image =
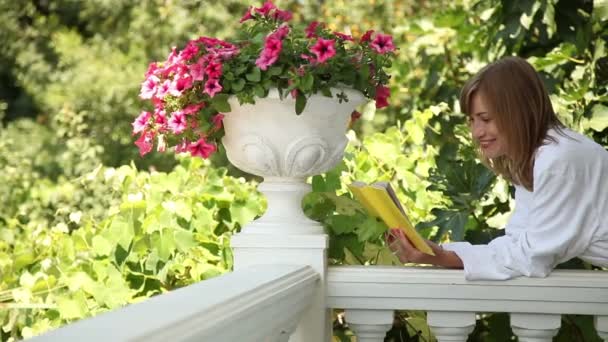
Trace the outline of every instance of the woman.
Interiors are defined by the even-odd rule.
[[[386,238],[389,245],[402,262],[424,263],[453,268],[464,268],[466,279],[488,279],[503,280],[519,276],[545,277],[560,263],[578,257],[597,266],[608,267],[608,152],[600,145],[582,135],[565,128],[555,114],[542,81],[532,66],[523,59],[515,57],[507,57],[485,67],[464,86],[460,98],[461,109],[468,117],[473,139],[479,150],[480,159],[491,169],[515,185],[516,206],[506,227],[506,235],[495,239],[486,245],[472,245],[467,242],[448,243],[441,246],[428,242],[435,252],[435,256],[424,254],[415,249],[399,229],[392,229]]]

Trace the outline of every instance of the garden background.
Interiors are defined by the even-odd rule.
[[[176,157],[171,153],[139,156],[131,132],[131,123],[145,106],[137,96],[149,62],[164,59],[172,46],[180,46],[199,35],[229,38],[249,4],[262,4],[231,0],[197,1],[135,0],[0,0],[0,311],[0,341],[16,340],[227,272],[232,266],[229,238],[265,210],[264,198],[254,189],[259,180],[230,166],[222,150],[210,160]],[[344,188],[352,180],[391,180],[423,235],[436,241],[463,240],[481,244],[500,234],[512,205],[512,190],[475,160],[465,121],[456,104],[459,89],[468,78],[488,62],[509,54],[525,57],[542,73],[559,116],[567,125],[590,136],[608,148],[608,2],[601,0],[425,0],[380,0],[276,1],[277,6],[294,12],[296,22],[324,21],[333,29],[359,37],[369,28],[392,34],[399,53],[392,69],[390,106],[376,112],[373,105],[362,108],[363,117],[351,126],[350,141],[343,162],[331,171],[311,179],[314,191],[303,200],[306,213],[324,224],[330,237],[330,264],[395,264],[382,241],[383,224],[367,216]],[[387,341],[429,341],[433,339],[425,325],[424,312],[399,312]],[[470,341],[512,341],[507,314],[481,314]],[[566,315],[556,341],[598,341],[590,317]],[[336,319],[336,340],[350,341],[350,332]],[[588,264],[575,260],[560,267],[591,268]]]

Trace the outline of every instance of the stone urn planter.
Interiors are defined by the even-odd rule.
[[[301,209],[301,201],[304,195],[312,190],[306,182],[307,177],[328,171],[341,161],[347,142],[345,135],[352,111],[366,99],[359,91],[344,89],[349,101],[340,103],[335,95],[342,90],[332,89],[333,97],[326,97],[320,94],[314,95],[308,99],[305,110],[299,115],[295,114],[295,101],[290,95],[281,101],[277,89],[272,89],[266,98],[256,99],[256,105],[246,104],[240,105],[236,98],[230,98],[231,112],[226,114],[224,120],[225,135],[222,142],[226,149],[229,161],[241,170],[263,177],[264,181],[257,187],[267,198],[268,206],[264,215],[243,228],[243,233],[270,234],[323,234],[322,225],[306,217]]]

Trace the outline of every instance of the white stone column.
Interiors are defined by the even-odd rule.
[[[328,245],[328,237],[324,234],[261,234],[247,233],[246,230],[232,237],[231,244],[233,248],[235,270],[258,264],[276,264],[309,265],[319,273],[321,279],[317,286],[316,293],[308,311],[304,312],[299,323],[289,342],[330,341],[332,332],[329,309],[326,308],[326,287],[327,259],[326,252]]]
[[[471,312],[459,312],[437,311],[427,311],[427,322],[433,333],[439,342],[455,341],[464,342],[467,340],[468,336],[473,330],[476,324],[475,313]]]
[[[596,328],[598,334],[604,341],[608,341],[608,316],[595,316],[594,319],[595,328]]]
[[[557,333],[561,325],[561,315],[529,313],[511,313],[510,318],[510,323],[514,333],[518,337],[520,342],[551,342],[553,338]]]
[[[345,312],[345,319],[351,329],[355,332],[358,342],[383,342],[387,332],[391,329],[394,318],[394,310],[388,310],[356,309],[347,309]]]

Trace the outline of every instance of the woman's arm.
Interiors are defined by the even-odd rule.
[[[401,229],[393,228],[387,233],[386,238],[387,243],[391,249],[401,262],[405,263],[408,262],[424,264],[430,264],[450,268],[463,268],[463,263],[456,253],[445,250],[440,246],[430,241],[426,241],[435,254],[434,256],[423,253],[416,249],[405,235]]]

